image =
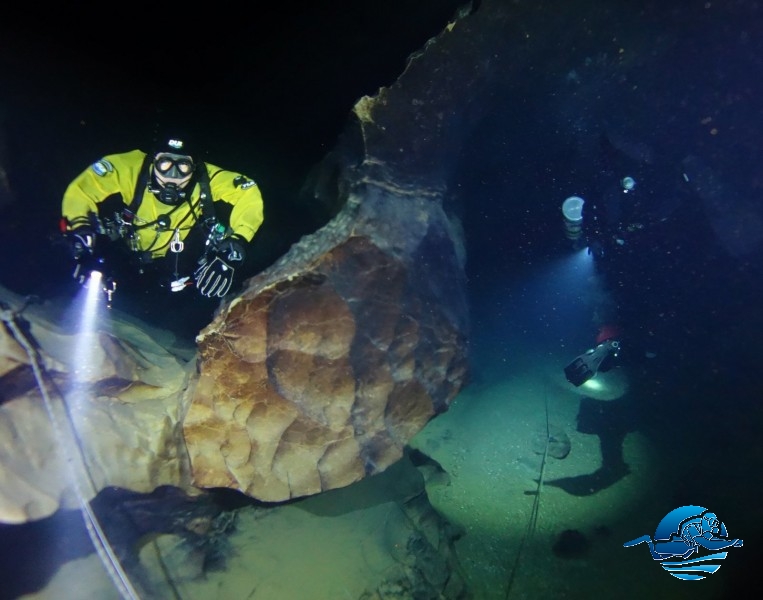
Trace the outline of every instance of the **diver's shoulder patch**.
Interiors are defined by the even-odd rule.
[[[105,159],[101,159],[93,164],[91,168],[98,176],[102,177],[109,173],[114,171],[114,168],[111,162]]]
[[[238,175],[233,182],[234,187],[240,188],[243,190],[257,185],[256,182],[242,175]]]

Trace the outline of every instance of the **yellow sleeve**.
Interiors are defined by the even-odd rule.
[[[95,162],[76,177],[68,186],[64,194],[62,204],[62,216],[66,219],[69,229],[88,224],[90,214],[98,214],[98,205],[108,198],[118,194],[127,205],[131,202],[144,158],[146,154],[138,149],[130,152],[108,155]]]
[[[210,185],[212,196],[215,201],[221,201],[232,205],[230,220],[230,226],[234,234],[240,235],[248,241],[252,240],[263,221],[263,199],[259,188],[253,180],[244,175],[232,171],[228,171],[206,163],[210,179]]]

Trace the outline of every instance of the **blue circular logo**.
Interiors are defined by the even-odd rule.
[[[720,521],[715,513],[701,506],[690,505],[679,507],[669,512],[659,523],[653,537],[645,535],[625,543],[623,547],[631,547],[642,543],[646,543],[654,560],[660,562],[662,568],[676,578],[693,581],[705,579],[709,575],[718,571],[728,552],[718,552],[727,548],[743,546],[743,540],[729,538],[725,525]]]

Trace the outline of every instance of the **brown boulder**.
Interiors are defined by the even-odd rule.
[[[231,487],[263,501],[280,501],[344,486],[387,468],[401,457],[405,445],[432,417],[446,409],[462,385],[466,371],[465,329],[466,313],[459,281],[462,271],[451,229],[435,195],[413,198],[366,182],[357,188],[342,213],[319,232],[302,240],[274,267],[249,281],[245,292],[225,306],[199,337],[199,375],[184,422],[184,433],[192,465],[194,484],[201,487]],[[378,217],[396,215],[395,221]]]
[[[458,135],[459,119],[445,118],[463,101],[463,85],[471,86],[482,73],[470,71],[457,87],[451,77],[432,78],[432,72],[451,62],[456,37],[448,30],[410,60],[405,72],[392,87],[358,101],[339,144],[318,167],[303,192],[309,202],[326,206],[333,219],[316,233],[305,237],[273,266],[247,282],[242,295],[223,305],[215,318],[199,335],[198,379],[187,395],[190,405],[183,424],[194,484],[200,487],[231,487],[263,501],[279,501],[341,487],[382,471],[401,458],[405,445],[433,416],[445,411],[466,380],[468,313],[465,295],[465,255],[460,223],[446,207],[448,161],[445,153]]]

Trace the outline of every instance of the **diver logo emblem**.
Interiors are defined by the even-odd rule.
[[[656,529],[653,540],[648,534],[622,544],[627,548],[646,542],[654,561],[660,561],[662,568],[677,578],[690,581],[701,580],[720,569],[720,561],[726,558],[728,553],[715,551],[733,547],[742,547],[743,539],[730,539],[724,524],[718,520],[716,514],[703,507],[690,505],[680,507],[671,511],[661,520]],[[711,554],[701,555],[701,548],[711,551]],[[664,561],[671,558],[680,560]]]

